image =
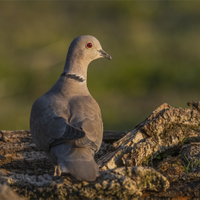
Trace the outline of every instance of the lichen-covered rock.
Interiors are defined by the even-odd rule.
[[[128,177],[132,179],[137,183],[137,187],[138,187],[142,190],[155,190],[153,191],[166,190],[168,187],[169,189],[169,183],[167,179],[161,174],[152,168],[150,167],[145,167],[139,166],[137,167],[133,167],[123,168],[125,167],[115,169],[114,172]]]
[[[161,153],[166,152],[172,155],[182,143],[186,142],[185,138],[187,138],[187,141],[200,139],[199,135],[200,131],[200,113],[197,109],[193,108],[188,108],[184,109],[180,108],[174,108],[169,105],[165,103],[160,106],[143,122],[139,124],[136,128],[121,139],[112,145],[113,149],[109,152],[101,157],[97,162],[102,169],[112,169],[123,166],[136,166],[140,165],[148,158],[152,159]]]

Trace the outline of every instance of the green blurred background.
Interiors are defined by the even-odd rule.
[[[112,56],[113,60],[100,59],[92,62],[89,67],[88,76],[88,88],[101,107],[105,130],[131,130],[135,125],[144,120],[156,107],[165,102],[175,107],[187,107],[186,103],[191,100],[200,101],[200,2],[196,1],[93,1],[20,1],[0,2],[0,129],[29,129],[29,118],[31,107],[35,99],[48,90],[55,82],[62,72],[66,55],[70,43],[76,36],[90,34],[99,39],[104,50]]]

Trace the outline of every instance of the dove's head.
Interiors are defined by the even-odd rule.
[[[72,60],[76,59],[82,61],[80,62],[85,62],[88,64],[92,61],[99,58],[106,58],[110,60],[112,59],[110,55],[105,52],[102,48],[100,43],[95,37],[88,35],[83,35],[85,36],[80,36],[74,39],[71,44],[68,51],[67,60],[73,59]]]
[[[110,60],[112,59],[110,55],[105,52],[102,48],[100,43],[95,37],[88,35],[83,35],[85,36],[80,36],[74,39],[70,45],[67,56],[66,63],[64,71],[68,73],[78,74],[85,77],[86,79],[86,74],[87,68],[90,62],[96,59],[101,58],[106,58]]]

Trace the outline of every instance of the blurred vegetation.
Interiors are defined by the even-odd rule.
[[[0,2],[0,129],[29,129],[29,118],[31,107],[35,99],[48,90],[55,82],[62,72],[66,55],[70,43],[76,36],[88,34],[98,37],[104,50],[112,56],[113,60],[101,59],[90,63],[88,74],[88,88],[101,107],[105,130],[130,130],[138,123],[145,119],[156,107],[165,102],[176,107],[186,107],[186,102],[191,100],[200,101],[200,95],[200,10],[200,2],[196,1],[93,1],[18,1]]]

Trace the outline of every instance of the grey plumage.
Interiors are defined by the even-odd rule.
[[[35,101],[32,107],[30,121],[30,127],[33,140],[39,148],[44,151],[55,167],[55,175],[61,175],[61,173],[71,173],[75,178],[79,180],[94,181],[98,175],[99,170],[94,160],[94,155],[99,149],[101,145],[103,134],[103,125],[99,106],[90,94],[86,84],[87,76],[87,69],[90,62],[98,58],[105,57],[111,60],[111,58],[102,48],[98,40],[92,36],[87,35],[75,38],[72,42],[69,48],[63,74],[60,77],[51,89]]]

